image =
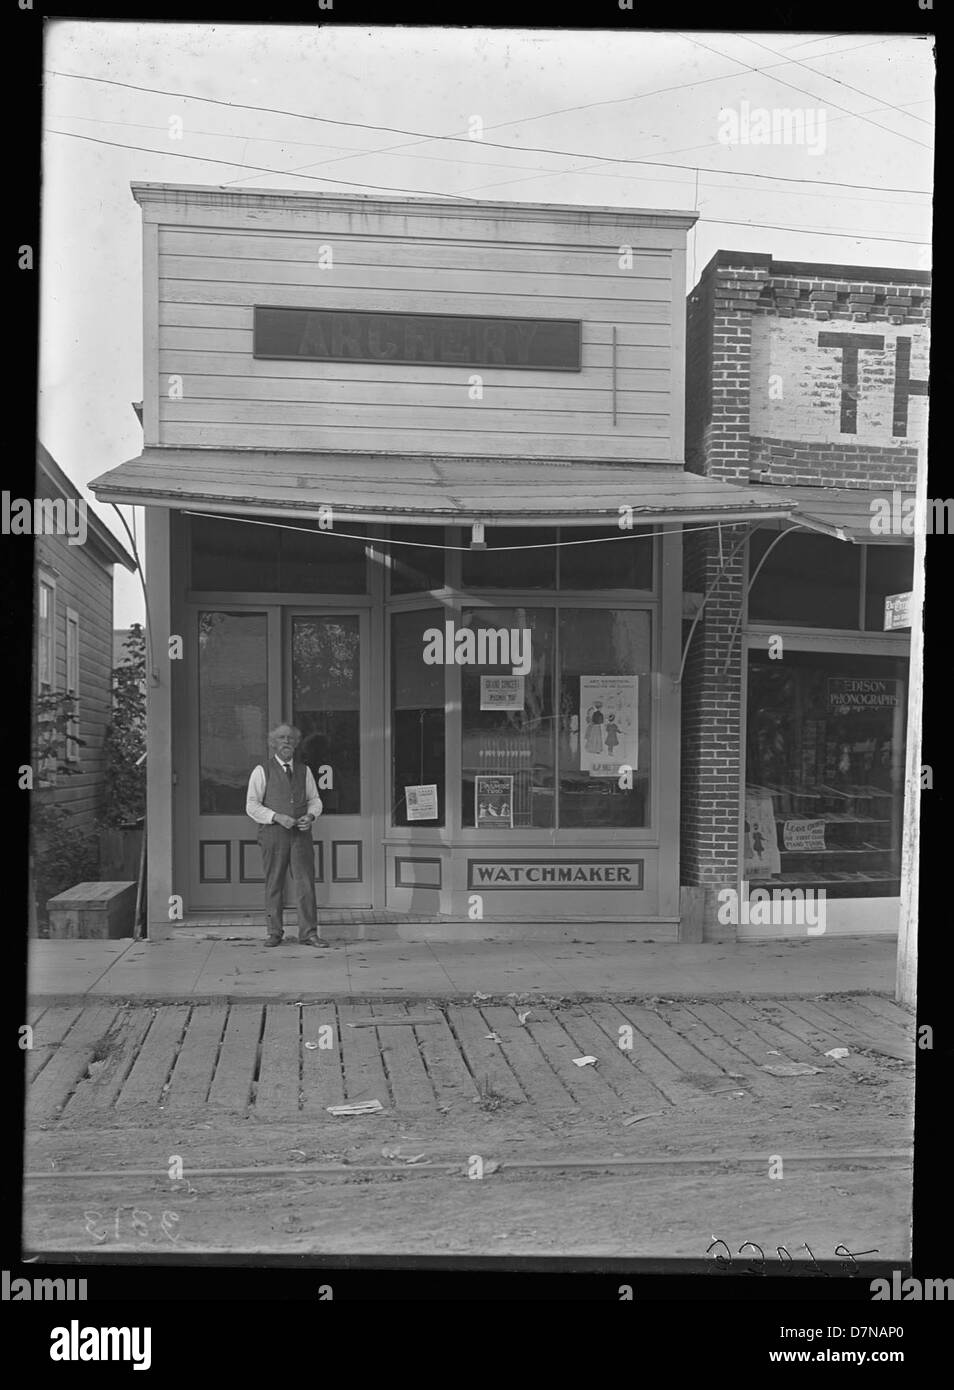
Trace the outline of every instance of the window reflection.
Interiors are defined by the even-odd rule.
[[[410,786],[437,785],[437,818],[409,822],[416,825],[444,826],[445,822],[445,668],[441,665],[428,665],[423,662],[424,632],[429,628],[440,627],[444,620],[443,611],[434,609],[392,615],[391,631],[392,709],[392,804],[394,824],[404,826],[409,823],[405,789]]]
[[[198,614],[200,815],[244,815],[248,780],[252,768],[267,756],[267,615],[259,613],[236,613],[205,611]]]
[[[315,777],[323,804],[323,814],[359,814],[361,809],[360,772],[361,768],[360,727],[360,624],[357,615],[334,616],[300,616],[292,619],[293,723],[302,731],[300,753]],[[321,767],[331,768],[332,785],[322,787]]]
[[[552,609],[516,608],[465,609],[462,626],[474,628],[530,630],[530,668],[518,688],[521,708],[480,708],[501,695],[488,689],[487,678],[512,675],[513,665],[464,666],[462,670],[462,822],[465,827],[474,826],[476,781],[479,775],[513,778],[512,807],[513,828],[551,828],[555,826],[555,754],[553,684],[554,613]]]

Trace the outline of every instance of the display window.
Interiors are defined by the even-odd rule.
[[[512,665],[467,667],[462,670],[462,824],[466,827],[588,829],[648,826],[650,813],[652,635],[650,612],[643,610],[590,607],[464,608],[463,627],[526,629],[531,635],[531,661],[526,675],[514,676]]]
[[[907,661],[888,657],[785,651],[784,659],[772,660],[766,652],[750,652],[748,670],[747,735],[743,859],[743,876],[752,887],[780,885],[825,891],[829,898],[895,896],[900,892],[900,853],[903,806]]]
[[[554,679],[555,615],[553,608],[506,608],[463,609],[462,628],[528,631],[530,635],[530,669],[525,675],[512,677],[513,663],[462,667],[461,684],[462,716],[462,825],[474,827],[479,811],[477,778],[513,777],[511,828],[554,828],[556,824],[556,769]]]
[[[445,826],[445,668],[441,665],[428,665],[422,659],[425,632],[440,625],[444,618],[443,609],[430,609],[391,614],[391,731],[392,765],[391,796],[393,823],[398,826],[413,824],[436,827]]]

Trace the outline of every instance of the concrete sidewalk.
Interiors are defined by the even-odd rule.
[[[896,941],[880,936],[754,943],[660,944],[641,942],[359,942],[316,951],[288,939],[274,951],[248,940],[181,939],[162,942],[35,940],[30,941],[28,993],[32,1001],[297,1001],[304,998],[330,1000],[464,999],[478,992],[497,999],[513,994],[599,999],[648,997],[791,996],[846,992],[894,994]]]

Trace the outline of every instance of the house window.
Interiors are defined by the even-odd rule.
[[[39,582],[37,637],[37,680],[40,693],[48,693],[54,689],[54,627],[55,583],[42,577]]]
[[[68,762],[78,762],[80,754],[79,742],[79,615],[75,610],[68,608],[66,614],[66,694],[70,697],[66,739],[65,757]]]

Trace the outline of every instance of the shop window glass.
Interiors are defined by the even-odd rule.
[[[225,592],[359,593],[366,592],[366,559],[364,543],[319,528],[317,521],[294,519],[285,527],[224,518],[195,516],[191,519],[191,588],[200,591]],[[364,537],[366,529],[357,523],[341,522],[341,530]]]
[[[248,780],[252,768],[267,755],[267,616],[261,613],[200,612],[198,616],[200,813],[206,815],[244,815]]]
[[[297,616],[292,619],[292,670],[293,704],[292,722],[303,734],[299,752],[315,775],[325,815],[355,815],[361,812],[360,677],[360,623],[357,615],[324,615],[320,616]],[[331,786],[322,786],[321,768],[331,768]]]
[[[444,531],[442,527],[419,526],[393,526],[390,531],[391,541],[401,543],[383,547],[391,551],[390,590],[393,595],[431,591],[444,587],[444,551],[438,548],[444,544]],[[425,543],[415,545],[407,542]]]
[[[759,573],[749,593],[749,618],[753,621],[767,621],[831,629],[858,630],[861,547],[825,536],[794,533],[783,537],[774,548]],[[754,573],[760,561],[780,532],[760,529],[750,540],[750,575]]]
[[[424,663],[425,633],[430,628],[443,628],[444,610],[436,609],[391,615],[391,686],[392,804],[394,825],[444,826],[445,821],[445,666]],[[437,817],[409,819],[406,788],[422,786],[437,786]]]
[[[653,587],[653,533],[651,528],[636,528],[631,532],[622,532],[614,524],[596,528],[562,528],[560,532],[560,589],[582,591],[605,589],[633,589],[651,591]],[[591,539],[593,544],[576,544]]]
[[[235,522],[224,518],[192,516],[190,520],[191,540],[191,586],[194,590],[217,592],[241,591],[252,592],[275,592],[279,586],[279,532],[273,527]]]
[[[559,776],[559,823],[561,828],[646,827],[650,816],[651,617],[644,611],[579,608],[560,612],[560,683],[558,724]],[[632,768],[631,782],[624,769]]]
[[[461,624],[479,638],[480,633],[512,629],[530,634],[529,671],[513,679],[513,661],[462,666],[462,822],[465,827],[475,826],[475,794],[480,791],[481,825],[520,828],[555,828],[554,617],[553,609],[509,607],[464,609]],[[500,657],[504,652],[484,650],[484,656]]]
[[[290,593],[356,594],[365,592],[367,587],[366,568],[365,527],[345,517],[339,517],[334,525],[347,535],[320,529],[317,522],[296,520],[280,532],[280,552],[279,581],[281,590]]]
[[[521,589],[556,589],[556,529],[532,527],[488,527],[485,532],[486,550],[468,550],[463,554],[462,579],[464,588]]]
[[[765,652],[749,654],[745,823],[742,873],[751,885],[824,889],[828,897],[896,896],[900,891],[900,850],[903,808],[907,663],[889,658],[786,652],[784,661],[771,661]]]
[[[865,628],[870,631],[884,631],[884,600],[889,595],[910,592],[913,587],[913,545],[884,545],[867,546],[865,612]]]

